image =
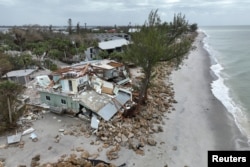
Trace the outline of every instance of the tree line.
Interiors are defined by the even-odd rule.
[[[51,26],[47,29],[43,27],[40,29],[36,27],[24,27],[26,28],[18,27],[13,27],[9,33],[3,34],[5,33],[0,33],[0,42],[2,41],[3,45],[0,45],[0,54],[4,56],[4,51],[12,50],[13,51],[19,51],[20,55],[24,55],[27,57],[26,51],[30,51],[36,58],[37,62],[33,61],[34,66],[39,64],[42,57],[43,56],[50,59],[56,59],[67,63],[72,63],[72,59],[76,54],[79,58],[75,61],[80,61],[84,59],[84,52],[88,47],[93,46],[96,42],[96,40],[89,38],[87,34],[84,32],[78,34],[76,33],[66,34],[61,31],[59,32],[53,32]],[[20,64],[17,66],[13,63],[13,67],[18,67],[22,65]],[[9,62],[12,63],[12,61]],[[54,70],[56,69],[51,69]]]

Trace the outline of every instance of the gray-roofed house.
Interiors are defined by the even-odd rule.
[[[93,38],[101,42],[99,42],[97,47],[93,47],[87,48],[87,49],[84,53],[86,57],[86,61],[89,61],[94,59],[98,59],[98,55],[101,51],[105,51],[109,54],[115,51],[118,52],[122,52],[122,46],[124,45],[128,45],[130,40],[130,36],[128,34],[122,33],[99,33],[93,35]]]
[[[12,81],[16,83],[22,84],[23,85],[27,84],[31,79],[32,81],[32,79],[31,75],[37,70],[35,69],[27,69],[23,70],[19,70],[11,71],[5,74],[2,78],[6,78],[10,81]]]
[[[129,41],[125,39],[115,39],[117,40],[113,40],[101,42],[98,45],[98,46],[101,50],[106,51],[109,53],[112,53],[110,52],[116,51],[120,52],[122,50],[122,46],[124,45],[128,45],[129,43]]]

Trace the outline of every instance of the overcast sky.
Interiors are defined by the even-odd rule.
[[[153,10],[158,9],[162,21],[171,21],[175,13],[182,13],[190,23],[196,23],[200,26],[211,25],[250,25],[250,0],[0,0],[0,25],[25,25],[29,24],[50,25],[68,25],[67,21],[70,17],[72,20],[72,25],[76,25],[78,21],[83,26],[85,22],[88,25],[128,25],[130,21],[132,25],[142,25],[147,18],[150,11]]]

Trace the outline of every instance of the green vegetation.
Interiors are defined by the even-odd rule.
[[[194,32],[198,29],[198,25],[195,23],[191,25],[190,24],[190,29],[193,33]]]
[[[13,65],[10,61],[9,56],[5,55],[0,53],[0,77],[4,74],[11,70],[12,68],[13,70]]]
[[[11,70],[15,70],[24,69],[30,68],[35,65],[38,65],[38,62],[32,59],[31,55],[27,54],[24,53],[19,56],[9,56],[5,54],[1,53],[0,54],[0,74],[2,75],[6,73]]]
[[[133,43],[125,48],[125,56],[123,57],[125,61],[129,62],[141,67],[145,75],[141,82],[139,96],[138,106],[145,102],[147,95],[147,91],[150,85],[150,82],[153,76],[152,74],[154,69],[159,61],[175,61],[177,65],[180,63],[186,52],[188,52],[190,48],[192,41],[188,36],[189,28],[187,21],[186,22],[185,17],[180,14],[174,16],[173,22],[168,23],[166,22],[162,23],[157,10],[150,12],[148,19],[142,27],[140,27],[140,31],[135,33],[131,36]]]
[[[44,61],[44,67],[52,71],[56,71],[58,69],[57,65],[52,62],[51,60],[47,59]]]
[[[107,51],[100,51],[98,55],[99,58],[100,56],[100,59],[105,59],[109,57],[109,55]]]
[[[110,58],[119,62],[122,61],[123,55],[123,54],[124,53],[115,51],[113,52],[109,55]]]
[[[16,106],[17,100],[17,96],[22,92],[23,88],[22,86],[9,81],[3,81],[1,82],[0,83],[0,106],[1,110],[0,111],[0,133],[7,129],[9,129],[16,126],[16,122],[20,113],[19,114],[16,110],[17,104]]]
[[[73,57],[74,55],[78,55],[78,59],[74,59],[74,61],[80,61],[84,59],[84,51],[94,43],[94,40],[90,39],[86,37],[86,32],[81,30],[79,24],[77,26],[77,32],[74,32],[71,23],[71,19],[69,19],[69,23],[71,26],[69,26],[70,35],[66,34],[59,30],[58,32],[52,32],[52,26],[46,27],[48,28],[43,27],[39,27],[34,26],[22,28],[23,27],[16,27],[12,28],[10,32],[6,34],[0,33],[0,54],[7,50],[20,51],[22,55],[23,51],[31,51],[36,57],[39,63],[44,55],[46,59],[56,59],[68,63],[72,63]]]

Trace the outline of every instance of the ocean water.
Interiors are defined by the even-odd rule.
[[[242,133],[247,136],[249,145],[250,145],[250,26],[213,26],[209,27],[203,27],[199,28],[206,34],[206,36],[203,41],[204,43],[204,48],[209,52],[211,59],[211,73],[217,77],[211,84],[211,88],[213,93],[216,98],[220,100],[227,109],[234,117],[235,122],[239,128]]]

